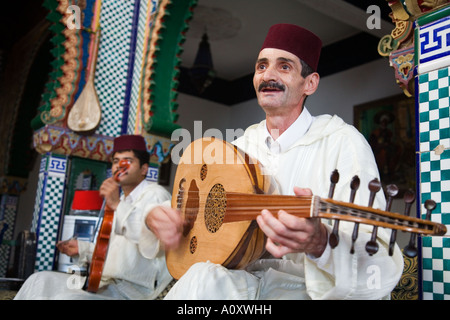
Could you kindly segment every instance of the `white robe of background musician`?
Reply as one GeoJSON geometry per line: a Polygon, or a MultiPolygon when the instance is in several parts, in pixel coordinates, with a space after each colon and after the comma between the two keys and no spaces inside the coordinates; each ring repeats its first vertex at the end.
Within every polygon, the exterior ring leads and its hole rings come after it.
{"type": "MultiPolygon", "coordinates": [[[[104,266],[100,287],[96,295],[79,289],[84,283],[85,278],[77,275],[69,275],[64,273],[47,271],[36,273],[29,277],[20,290],[15,299],[154,299],[168,284],[172,279],[167,270],[164,253],[160,248],[159,240],[153,234],[144,224],[144,217],[150,207],[170,199],[170,193],[156,183],[143,180],[126,198],[121,195],[121,202],[116,210],[109,245],[108,254],[104,266]]],[[[78,240],[79,250],[79,256],[74,260],[74,264],[83,264],[91,259],[94,248],[92,243],[78,240]]]]}
{"type": "MultiPolygon", "coordinates": [[[[354,223],[340,222],[340,243],[334,250],[328,245],[321,258],[313,259],[302,253],[288,255],[281,259],[262,259],[247,267],[247,270],[229,270],[221,266],[207,262],[194,264],[175,285],[165,299],[379,299],[388,297],[400,278],[403,268],[403,257],[397,245],[393,257],[388,256],[389,231],[379,228],[378,237],[379,251],[371,257],[365,250],[365,244],[370,238],[373,227],[360,225],[354,254],[350,254],[352,232],[354,223]]],[[[293,195],[293,186],[310,188],[314,194],[326,198],[329,192],[331,172],[338,168],[340,178],[335,190],[334,199],[348,202],[350,198],[350,182],[355,175],[359,176],[361,183],[354,202],[367,207],[369,195],[368,182],[379,176],[372,151],[366,140],[354,127],[347,124],[339,117],[326,115],[312,117],[306,107],[294,124],[277,139],[273,141],[266,128],[265,120],[248,128],[243,136],[237,139],[234,144],[260,162],[279,183],[281,194],[293,195]]],[[[374,207],[385,210],[385,200],[381,190],[376,196],[374,207]]],[[[322,219],[330,235],[332,222],[322,219]]]]}

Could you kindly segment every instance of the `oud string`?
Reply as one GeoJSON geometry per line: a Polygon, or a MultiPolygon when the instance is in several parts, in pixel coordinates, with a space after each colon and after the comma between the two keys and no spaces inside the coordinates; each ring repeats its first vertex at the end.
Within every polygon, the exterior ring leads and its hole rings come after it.
{"type": "MultiPolygon", "coordinates": [[[[287,201],[283,204],[273,205],[266,203],[266,198],[272,195],[260,195],[261,199],[257,194],[254,198],[250,197],[255,194],[246,194],[226,193],[226,196],[216,197],[210,197],[205,200],[204,197],[200,200],[200,196],[209,195],[209,192],[195,191],[180,191],[178,195],[177,208],[180,209],[186,204],[184,208],[186,214],[190,217],[197,214],[200,210],[199,209],[207,206],[209,200],[212,205],[217,204],[216,200],[229,202],[232,205],[225,205],[225,215],[239,216],[244,217],[248,216],[253,217],[264,209],[271,211],[277,211],[282,210],[295,215],[292,211],[303,213],[309,213],[313,205],[311,196],[287,196],[278,200],[287,201]],[[189,198],[185,201],[183,196],[185,193],[189,195],[195,195],[199,197],[189,198]],[[185,207],[189,204],[191,205],[195,204],[195,207],[185,207]],[[249,199],[244,197],[250,195],[249,199]]],[[[370,211],[371,207],[364,207],[363,209],[347,208],[320,200],[318,211],[325,214],[318,217],[336,220],[344,220],[350,222],[357,222],[374,225],[378,224],[384,227],[392,228],[392,226],[412,229],[419,228],[432,231],[433,227],[427,220],[418,220],[408,216],[393,217],[389,216],[390,212],[379,211],[375,212],[370,211]]]]}

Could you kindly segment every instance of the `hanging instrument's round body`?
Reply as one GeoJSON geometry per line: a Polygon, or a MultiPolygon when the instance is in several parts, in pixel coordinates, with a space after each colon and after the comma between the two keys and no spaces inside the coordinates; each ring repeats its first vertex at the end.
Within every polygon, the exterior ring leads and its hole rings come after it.
{"type": "Polygon", "coordinates": [[[178,279],[195,263],[208,261],[233,269],[243,268],[260,257],[264,253],[265,237],[255,220],[237,221],[226,213],[228,208],[239,206],[239,199],[234,198],[232,193],[263,193],[272,192],[268,189],[274,188],[274,184],[270,183],[269,177],[262,174],[258,163],[232,145],[222,140],[211,138],[203,138],[192,142],[184,151],[177,168],[172,196],[172,207],[179,209],[186,223],[183,232],[181,244],[176,250],[171,250],[166,253],[167,264],[169,271],[174,278],[178,279]]]}

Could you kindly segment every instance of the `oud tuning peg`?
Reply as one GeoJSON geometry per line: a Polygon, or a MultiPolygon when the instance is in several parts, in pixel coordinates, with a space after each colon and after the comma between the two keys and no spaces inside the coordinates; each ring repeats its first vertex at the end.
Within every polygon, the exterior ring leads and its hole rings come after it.
{"type": "MultiPolygon", "coordinates": [[[[404,249],[404,254],[409,257],[413,258],[417,255],[418,251],[416,244],[417,235],[413,233],[412,233],[408,244],[404,249]]],[[[427,220],[431,220],[431,215],[432,211],[436,208],[436,203],[434,200],[430,199],[426,200],[424,205],[426,210],[427,210],[426,217],[427,220]]],[[[405,196],[405,201],[407,204],[406,208],[405,209],[405,214],[409,216],[410,214],[410,210],[411,206],[415,199],[415,195],[413,191],[411,189],[408,194],[408,199],[406,199],[406,193],[405,196]],[[407,203],[406,200],[407,200],[409,201],[407,203]]]]}
{"type": "MultiPolygon", "coordinates": [[[[358,236],[359,230],[359,223],[355,223],[354,228],[352,234],[352,244],[350,252],[352,254],[354,254],[355,250],[354,249],[354,245],[358,236]]],[[[359,177],[355,176],[353,179],[355,188],[353,192],[351,192],[351,201],[354,201],[354,196],[355,198],[356,191],[359,187],[360,183],[360,181],[359,177]]]]}
{"type": "Polygon", "coordinates": [[[329,191],[328,198],[331,199],[333,198],[334,194],[335,187],[339,180],[339,173],[337,169],[335,169],[332,173],[330,177],[330,182],[331,182],[329,191]]]}
{"type": "MultiPolygon", "coordinates": [[[[333,249],[338,245],[339,241],[339,224],[340,220],[335,220],[334,224],[333,229],[329,237],[329,243],[331,247],[333,249]]],[[[357,189],[359,188],[360,182],[359,178],[358,176],[354,176],[350,184],[351,191],[350,198],[350,203],[353,203],[357,189]]]]}
{"type": "Polygon", "coordinates": [[[426,220],[431,220],[431,215],[432,211],[436,208],[436,202],[434,200],[430,199],[426,200],[424,205],[426,210],[427,210],[426,216],[426,220]]]}
{"type": "MultiPolygon", "coordinates": [[[[359,223],[355,223],[354,226],[354,228],[352,234],[352,244],[350,252],[352,254],[354,254],[355,250],[354,249],[354,245],[358,236],[359,230],[359,223]]],[[[351,202],[353,202],[357,189],[358,189],[360,184],[360,180],[358,176],[354,176],[354,177],[352,181],[353,186],[352,191],[350,197],[351,202]]]]}
{"type": "Polygon", "coordinates": [[[414,202],[416,198],[415,194],[413,190],[410,189],[406,191],[404,196],[405,208],[404,214],[407,216],[409,216],[411,207],[414,202]]]}
{"type": "Polygon", "coordinates": [[[410,240],[407,246],[405,246],[404,250],[404,254],[408,257],[413,258],[417,255],[418,251],[416,244],[416,234],[412,232],[410,240]]]}
{"type": "Polygon", "coordinates": [[[352,179],[350,186],[351,190],[350,197],[350,203],[353,203],[355,198],[356,193],[360,185],[360,181],[359,177],[355,175],[352,179]]]}
{"type": "MultiPolygon", "coordinates": [[[[391,210],[392,202],[395,197],[398,194],[399,190],[397,186],[393,184],[391,184],[386,187],[387,200],[386,203],[385,211],[389,211],[391,210]]],[[[393,255],[396,239],[397,234],[397,230],[393,229],[391,233],[391,235],[389,245],[389,255],[391,256],[393,255]]]]}
{"type": "Polygon", "coordinates": [[[392,184],[391,184],[386,187],[387,200],[386,204],[385,211],[390,211],[391,209],[392,203],[394,198],[398,195],[399,189],[396,185],[392,184]]]}
{"type": "MultiPolygon", "coordinates": [[[[376,242],[378,226],[374,226],[373,229],[371,238],[366,244],[365,250],[370,254],[368,255],[372,255],[378,252],[379,246],[377,242],[376,242]]],[[[376,194],[381,188],[381,184],[379,180],[377,179],[373,179],[375,180],[370,181],[369,186],[370,193],[369,202],[369,207],[372,207],[373,205],[376,194]]]]}
{"type": "Polygon", "coordinates": [[[369,182],[369,188],[370,194],[368,207],[372,207],[373,205],[376,194],[381,188],[381,184],[379,180],[376,178],[369,182]]]}
{"type": "MultiPolygon", "coordinates": [[[[331,248],[335,248],[338,244],[339,240],[338,232],[339,224],[339,220],[335,220],[332,233],[330,234],[329,241],[331,248]]],[[[334,194],[335,187],[337,183],[339,180],[339,174],[337,169],[335,169],[332,173],[330,178],[330,182],[331,182],[329,191],[328,198],[333,198],[334,194]]]]}
{"type": "MultiPolygon", "coordinates": [[[[404,254],[408,257],[413,258],[417,255],[418,251],[416,244],[416,234],[412,233],[408,244],[404,249],[404,254]]],[[[416,198],[414,191],[413,192],[411,189],[406,191],[404,196],[405,208],[405,215],[408,216],[410,215],[410,209],[416,198]]]]}

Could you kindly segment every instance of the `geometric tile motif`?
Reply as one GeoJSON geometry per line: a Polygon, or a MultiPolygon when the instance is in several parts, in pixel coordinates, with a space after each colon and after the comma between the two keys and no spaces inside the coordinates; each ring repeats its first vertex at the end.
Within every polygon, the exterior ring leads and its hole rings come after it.
{"type": "Polygon", "coordinates": [[[158,168],[152,167],[149,166],[146,177],[146,180],[152,182],[158,182],[158,178],[159,170],[158,168]]]}
{"type": "Polygon", "coordinates": [[[432,211],[431,220],[436,222],[445,224],[448,229],[447,235],[449,235],[450,229],[450,150],[444,150],[443,154],[437,155],[434,151],[428,152],[420,153],[420,185],[421,209],[422,218],[425,218],[426,210],[424,207],[425,200],[432,199],[436,202],[436,208],[432,211]]]}
{"type": "Polygon", "coordinates": [[[137,30],[134,67],[132,79],[131,95],[130,99],[129,114],[127,128],[127,133],[131,134],[140,132],[139,128],[140,118],[136,119],[140,112],[138,109],[139,94],[142,89],[141,86],[141,77],[143,66],[144,45],[146,40],[146,34],[150,28],[152,21],[148,21],[150,16],[151,18],[156,11],[157,5],[157,0],[140,0],[140,9],[137,30]]]}
{"type": "Polygon", "coordinates": [[[450,76],[449,67],[433,71],[418,76],[419,96],[418,94],[419,111],[419,152],[425,152],[433,150],[439,145],[443,145],[446,148],[450,148],[450,117],[449,113],[450,99],[449,86],[450,88],[450,76]]]}
{"type": "MultiPolygon", "coordinates": [[[[47,175],[41,172],[39,175],[38,183],[36,193],[34,205],[33,217],[30,231],[34,233],[36,233],[36,231],[38,227],[40,214],[41,210],[40,211],[42,199],[43,187],[45,184],[46,176],[47,175]]],[[[42,169],[42,164],[44,161],[44,156],[41,162],[41,167],[42,169]]]]}
{"type": "MultiPolygon", "coordinates": [[[[13,240],[13,237],[15,224],[17,209],[18,200],[19,196],[4,194],[2,197],[2,215],[0,215],[0,232],[4,231],[3,234],[3,241],[9,241],[13,240]]],[[[10,259],[12,247],[10,243],[0,243],[0,277],[6,277],[7,270],[10,263],[10,259]]]]}
{"type": "Polygon", "coordinates": [[[423,280],[422,284],[423,290],[423,300],[450,300],[450,238],[444,237],[422,237],[422,274],[423,280]]]}
{"type": "Polygon", "coordinates": [[[419,28],[419,39],[418,43],[419,55],[419,62],[422,66],[425,62],[426,63],[437,59],[446,57],[450,55],[450,43],[448,39],[450,35],[450,18],[447,17],[419,28]]]}
{"type": "MultiPolygon", "coordinates": [[[[425,218],[424,202],[428,199],[436,200],[436,209],[432,211],[431,220],[445,224],[449,230],[450,222],[450,129],[449,100],[450,74],[449,70],[450,60],[450,18],[447,13],[442,10],[442,14],[424,15],[418,19],[415,35],[417,70],[416,85],[418,89],[416,95],[417,114],[419,127],[417,131],[420,188],[419,192],[421,207],[421,217],[425,218]],[[427,24],[422,25],[421,21],[427,24]]],[[[443,236],[421,236],[422,248],[421,252],[422,272],[422,298],[426,300],[450,300],[450,240],[449,233],[443,236]]]]}
{"type": "Polygon", "coordinates": [[[104,0],[102,3],[100,18],[101,36],[95,75],[95,85],[102,111],[102,116],[100,125],[96,132],[98,134],[115,137],[121,134],[121,129],[127,81],[127,77],[130,49],[133,16],[135,0],[104,0]]]}
{"type": "Polygon", "coordinates": [[[52,270],[55,256],[55,250],[63,201],[64,187],[64,178],[49,175],[47,179],[47,182],[45,187],[41,213],[37,233],[37,249],[35,267],[35,271],[52,270]]]}
{"type": "Polygon", "coordinates": [[[47,169],[49,174],[55,175],[59,175],[64,176],[66,171],[67,160],[64,156],[52,155],[48,158],[48,165],[47,169]]]}

